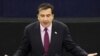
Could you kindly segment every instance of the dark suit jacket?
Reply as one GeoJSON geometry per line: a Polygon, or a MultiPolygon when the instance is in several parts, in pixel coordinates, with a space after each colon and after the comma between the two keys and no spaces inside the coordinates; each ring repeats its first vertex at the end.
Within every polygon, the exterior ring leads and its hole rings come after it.
{"type": "MultiPolygon", "coordinates": [[[[62,52],[63,54],[63,48],[67,49],[65,50],[71,53],[75,56],[87,56],[87,52],[86,52],[72,41],[70,33],[68,28],[67,25],[63,24],[63,23],[56,20],[55,19],[52,23],[52,28],[51,41],[49,50],[48,55],[49,56],[63,56],[62,52]],[[56,32],[58,33],[55,33],[56,32]]],[[[14,55],[15,56],[27,56],[28,53],[31,53],[32,56],[43,56],[44,52],[44,50],[41,39],[40,30],[40,24],[37,20],[37,22],[35,22],[31,24],[30,24],[27,26],[26,26],[24,34],[24,39],[23,37],[22,43],[20,47],[14,55]]]]}

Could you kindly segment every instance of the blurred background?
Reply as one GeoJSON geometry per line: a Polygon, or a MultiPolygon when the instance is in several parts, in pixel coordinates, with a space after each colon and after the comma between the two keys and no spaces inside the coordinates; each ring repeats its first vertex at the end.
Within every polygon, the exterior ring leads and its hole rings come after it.
{"type": "MultiPolygon", "coordinates": [[[[100,0],[0,0],[0,56],[4,56],[2,55],[7,54],[10,56],[12,56],[19,46],[20,44],[21,39],[23,35],[23,33],[25,26],[37,20],[36,16],[37,8],[41,3],[46,2],[51,3],[53,6],[54,4],[55,19],[59,20],[63,22],[68,25],[71,32],[71,34],[73,38],[73,40],[77,43],[84,49],[88,52],[90,53],[95,52],[96,52],[100,53],[100,0]]],[[[69,53],[64,52],[65,55],[73,56],[69,53]]],[[[98,56],[100,56],[99,53],[98,56]]]]}

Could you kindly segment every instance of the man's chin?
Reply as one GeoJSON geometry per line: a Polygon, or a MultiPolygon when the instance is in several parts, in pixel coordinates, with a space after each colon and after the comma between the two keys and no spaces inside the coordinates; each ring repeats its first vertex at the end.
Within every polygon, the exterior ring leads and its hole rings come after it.
{"type": "Polygon", "coordinates": [[[45,25],[49,24],[49,22],[44,22],[45,25]]]}
{"type": "Polygon", "coordinates": [[[45,21],[44,25],[50,25],[50,23],[46,22],[45,21]]]}

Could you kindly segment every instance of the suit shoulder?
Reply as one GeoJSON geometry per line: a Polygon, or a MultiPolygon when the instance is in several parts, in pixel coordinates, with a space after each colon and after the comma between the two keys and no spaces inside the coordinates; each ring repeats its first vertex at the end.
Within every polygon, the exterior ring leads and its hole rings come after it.
{"type": "Polygon", "coordinates": [[[58,25],[58,26],[67,27],[67,24],[64,23],[60,21],[56,20],[54,20],[54,23],[58,25]]]}
{"type": "Polygon", "coordinates": [[[34,27],[37,23],[38,25],[38,21],[31,23],[26,26],[25,29],[28,29],[34,27]]]}

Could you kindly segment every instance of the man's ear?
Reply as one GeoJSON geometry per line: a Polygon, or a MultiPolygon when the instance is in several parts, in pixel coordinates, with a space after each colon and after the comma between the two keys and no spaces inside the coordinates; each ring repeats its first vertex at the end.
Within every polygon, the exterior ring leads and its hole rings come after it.
{"type": "Polygon", "coordinates": [[[53,16],[54,18],[54,14],[52,14],[53,16]]]}
{"type": "Polygon", "coordinates": [[[38,14],[37,15],[38,17],[38,14]]]}
{"type": "Polygon", "coordinates": [[[54,20],[54,14],[52,14],[53,18],[54,20]]]}
{"type": "Polygon", "coordinates": [[[36,16],[39,21],[39,14],[36,15],[36,16]]]}

